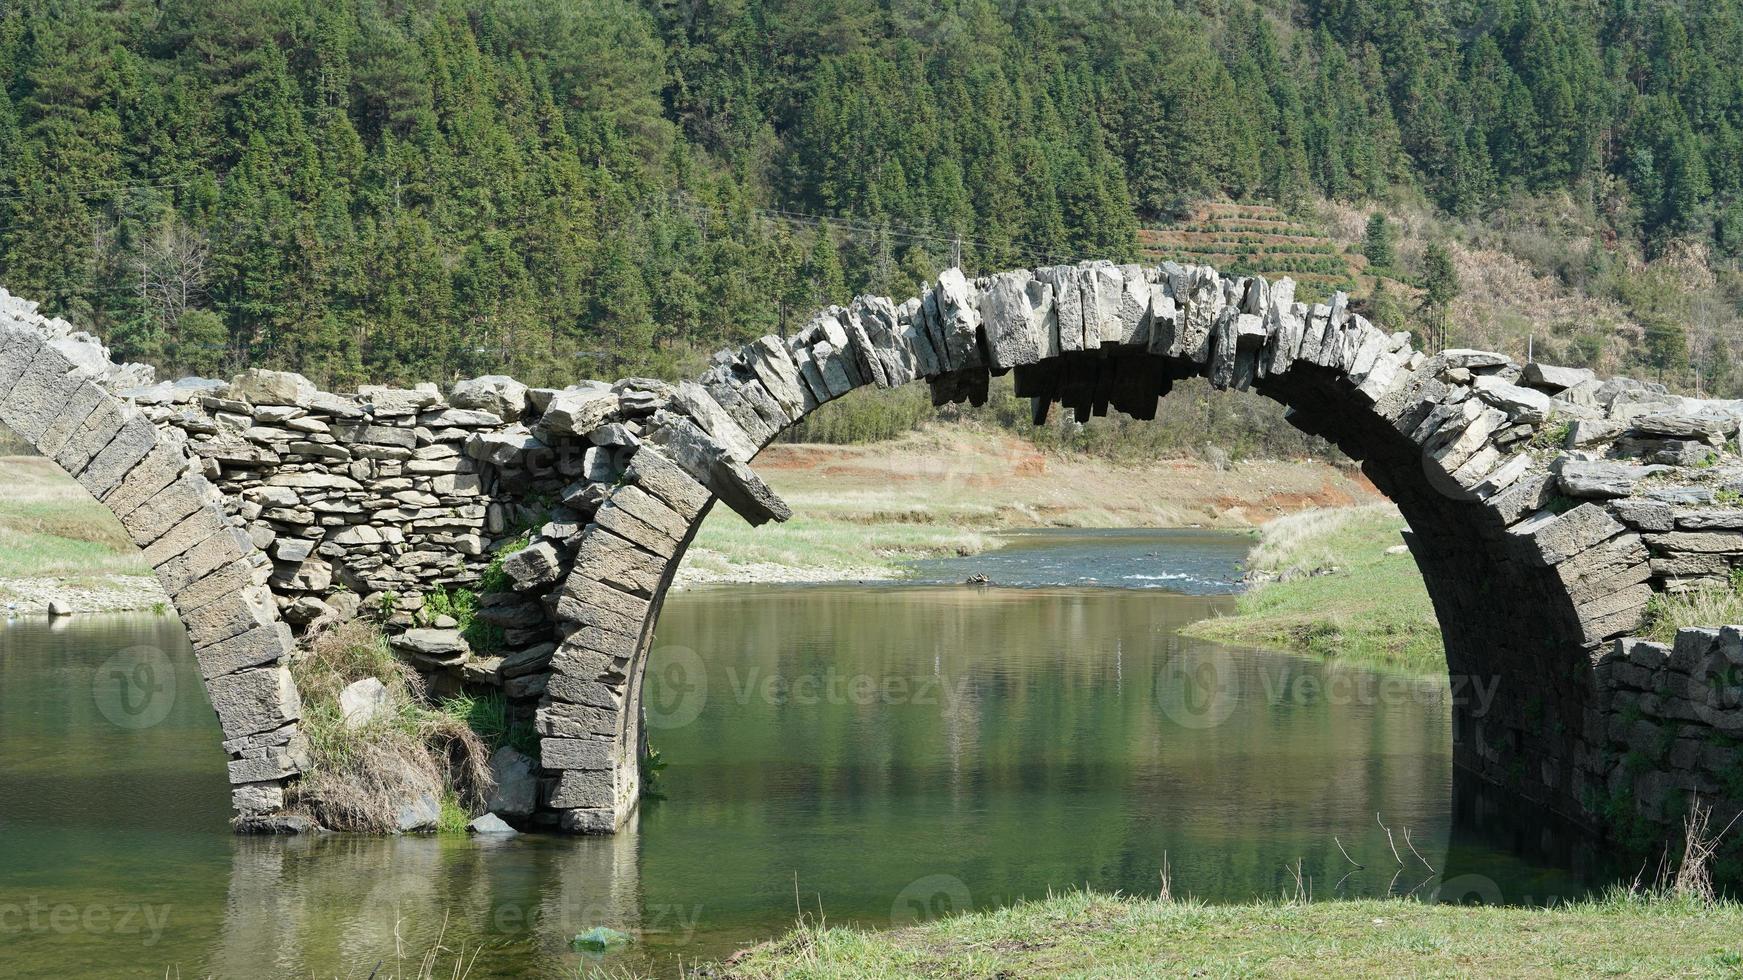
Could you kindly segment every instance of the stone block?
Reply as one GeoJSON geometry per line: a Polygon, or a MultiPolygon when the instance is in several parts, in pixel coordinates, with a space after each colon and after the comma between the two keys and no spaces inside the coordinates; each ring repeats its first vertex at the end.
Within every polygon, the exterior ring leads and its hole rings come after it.
{"type": "Polygon", "coordinates": [[[1587,503],[1559,515],[1543,511],[1512,529],[1508,533],[1532,545],[1528,552],[1533,563],[1545,567],[1558,564],[1589,547],[1623,532],[1624,528],[1602,506],[1587,503]]]}
{"type": "Polygon", "coordinates": [[[242,399],[252,404],[309,407],[317,394],[317,387],[306,378],[297,373],[251,368],[231,379],[229,393],[232,398],[242,399]]]}
{"type": "Polygon", "coordinates": [[[244,557],[224,563],[171,595],[176,608],[182,614],[190,613],[209,603],[244,590],[255,584],[256,567],[244,557]]]}
{"type": "Polygon", "coordinates": [[[733,458],[741,462],[747,462],[757,454],[760,445],[719,403],[705,388],[692,382],[684,381],[679,383],[671,405],[689,417],[733,458]]]}
{"type": "Polygon", "coordinates": [[[626,481],[640,488],[659,500],[688,522],[698,520],[712,499],[712,495],[706,487],[668,457],[653,447],[644,446],[633,455],[625,474],[626,481]]]}
{"type": "Polygon", "coordinates": [[[237,812],[246,816],[273,813],[283,809],[285,805],[285,792],[283,786],[276,782],[253,783],[235,786],[232,791],[232,806],[237,812]]]}
{"type": "Polygon", "coordinates": [[[650,526],[629,514],[626,510],[616,505],[615,494],[613,499],[599,508],[594,517],[594,521],[598,526],[622,537],[657,555],[668,558],[678,554],[678,542],[668,534],[650,526]]]}
{"type": "Polygon", "coordinates": [[[568,623],[587,626],[596,626],[626,635],[639,636],[643,629],[643,620],[638,616],[627,616],[603,607],[589,604],[570,595],[559,595],[554,611],[557,618],[568,623]]]}
{"type": "Polygon", "coordinates": [[[213,678],[207,685],[212,704],[219,718],[224,737],[231,739],[279,728],[300,718],[301,702],[288,670],[281,666],[245,670],[213,678]]]}
{"type": "Polygon", "coordinates": [[[644,597],[651,597],[660,586],[668,559],[651,554],[628,541],[596,525],[584,537],[576,558],[576,567],[586,570],[588,575],[608,585],[644,597]]]}
{"type": "Polygon", "coordinates": [[[113,439],[98,453],[84,469],[74,475],[76,480],[93,495],[101,499],[120,483],[131,470],[142,461],[159,443],[159,433],[149,420],[140,415],[134,415],[123,423],[113,439]]]}
{"type": "MultiPolygon", "coordinates": [[[[110,403],[112,412],[114,399],[108,395],[94,382],[87,381],[78,386],[65,406],[36,442],[36,450],[43,455],[53,458],[66,470],[68,464],[60,458],[61,451],[100,405],[110,403]]],[[[88,461],[90,454],[85,454],[81,462],[88,461]]],[[[114,436],[111,429],[109,436],[114,436]]]]}
{"type": "Polygon", "coordinates": [[[187,628],[190,642],[197,648],[212,646],[223,640],[260,627],[268,627],[278,624],[276,606],[269,591],[263,588],[250,588],[218,599],[191,611],[182,611],[182,619],[187,628]]]}
{"type": "MultiPolygon", "coordinates": [[[[616,772],[613,767],[591,770],[570,769],[561,771],[550,792],[546,805],[558,809],[595,809],[610,812],[616,805],[616,772]]],[[[610,832],[610,826],[589,832],[610,832]]]]}
{"type": "Polygon", "coordinates": [[[543,768],[554,770],[608,770],[614,767],[618,749],[614,739],[584,739],[547,737],[540,740],[540,763],[543,768]]]}
{"type": "Polygon", "coordinates": [[[616,738],[622,719],[618,709],[554,701],[539,709],[535,717],[535,729],[543,736],[570,738],[616,738]]]}
{"type": "Polygon", "coordinates": [[[143,549],[202,507],[217,505],[207,497],[210,487],[202,477],[184,475],[173,481],[122,519],[122,523],[135,544],[143,549]]]}
{"type": "Polygon", "coordinates": [[[227,527],[224,532],[212,534],[195,544],[179,555],[153,566],[159,580],[168,595],[178,596],[192,588],[194,584],[224,565],[242,559],[253,551],[252,546],[236,529],[227,527]]]}
{"type": "Polygon", "coordinates": [[[595,678],[586,678],[557,671],[551,675],[547,691],[549,697],[556,701],[617,711],[622,709],[622,693],[613,685],[605,683],[595,678]]]}
{"type": "Polygon", "coordinates": [[[0,397],[0,420],[33,445],[55,421],[81,385],[89,383],[62,354],[50,347],[45,346],[37,349],[34,359],[18,379],[9,393],[0,397]]]}
{"type": "Polygon", "coordinates": [[[0,392],[10,392],[16,387],[19,381],[33,366],[38,352],[44,345],[40,336],[33,330],[13,326],[5,317],[0,317],[0,392]]]}

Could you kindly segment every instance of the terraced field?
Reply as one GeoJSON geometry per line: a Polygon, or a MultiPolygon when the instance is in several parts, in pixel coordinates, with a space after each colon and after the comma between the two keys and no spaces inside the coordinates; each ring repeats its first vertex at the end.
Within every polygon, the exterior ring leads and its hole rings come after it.
{"type": "Polygon", "coordinates": [[[1297,298],[1310,302],[1328,297],[1335,291],[1342,290],[1359,297],[1372,291],[1375,279],[1366,274],[1366,259],[1357,249],[1345,247],[1319,230],[1291,219],[1279,209],[1266,205],[1210,203],[1201,206],[1189,219],[1173,225],[1139,230],[1140,246],[1146,260],[1207,263],[1231,274],[1262,274],[1274,278],[1286,274],[1298,282],[1297,298]]]}

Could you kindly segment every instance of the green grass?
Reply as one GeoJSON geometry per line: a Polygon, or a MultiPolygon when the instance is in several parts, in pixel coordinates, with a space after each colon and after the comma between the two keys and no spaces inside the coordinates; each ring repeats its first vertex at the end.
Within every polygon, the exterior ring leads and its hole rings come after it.
{"type": "Polygon", "coordinates": [[[37,457],[0,457],[0,538],[0,578],[62,578],[71,580],[102,575],[151,575],[139,552],[113,515],[61,471],[53,462],[37,457]]]}
{"type": "Polygon", "coordinates": [[[309,741],[310,765],[293,789],[292,805],[306,811],[329,829],[366,832],[390,832],[399,805],[427,791],[443,800],[438,830],[464,833],[469,814],[480,812],[490,786],[487,737],[472,727],[475,722],[489,728],[493,708],[499,737],[508,737],[504,706],[486,698],[461,697],[435,704],[425,697],[417,673],[396,658],[378,626],[360,618],[320,634],[300,649],[289,665],[303,699],[302,728],[309,741]],[[389,708],[367,724],[347,727],[339,702],[340,693],[350,684],[373,676],[388,688],[389,708]]]}
{"type": "Polygon", "coordinates": [[[1734,572],[1732,582],[1728,585],[1706,587],[1682,593],[1661,593],[1653,595],[1647,603],[1640,634],[1663,643],[1674,642],[1677,631],[1683,627],[1714,626],[1743,622],[1743,581],[1739,581],[1739,573],[1734,572]]]}
{"type": "Polygon", "coordinates": [[[1350,508],[1311,510],[1278,519],[1262,528],[1260,542],[1249,557],[1249,569],[1280,577],[1260,584],[1241,597],[1235,614],[1192,623],[1183,632],[1209,639],[1283,648],[1310,654],[1424,673],[1444,671],[1445,663],[1439,627],[1427,591],[1413,559],[1408,553],[1386,554],[1388,548],[1402,543],[1403,519],[1390,504],[1379,504],[1350,508]]]}
{"type": "Polygon", "coordinates": [[[1427,976],[1431,977],[1652,976],[1735,977],[1743,974],[1743,905],[1619,894],[1609,898],[1548,909],[1442,905],[1406,900],[1223,905],[1073,893],[993,911],[942,919],[912,928],[879,933],[804,925],[780,940],[757,947],[714,975],[737,978],[893,978],[1241,976],[1427,976]]]}

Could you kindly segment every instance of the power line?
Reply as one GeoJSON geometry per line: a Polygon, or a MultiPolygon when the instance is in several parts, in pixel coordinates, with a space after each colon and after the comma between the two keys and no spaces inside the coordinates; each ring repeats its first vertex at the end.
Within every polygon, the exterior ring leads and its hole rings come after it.
{"type": "MultiPolygon", "coordinates": [[[[191,180],[176,178],[161,178],[153,181],[127,181],[95,182],[78,185],[44,185],[49,193],[72,191],[81,197],[132,190],[151,189],[161,190],[179,188],[189,185],[191,180]]],[[[31,196],[27,191],[13,194],[0,195],[0,201],[18,200],[31,196]]]]}

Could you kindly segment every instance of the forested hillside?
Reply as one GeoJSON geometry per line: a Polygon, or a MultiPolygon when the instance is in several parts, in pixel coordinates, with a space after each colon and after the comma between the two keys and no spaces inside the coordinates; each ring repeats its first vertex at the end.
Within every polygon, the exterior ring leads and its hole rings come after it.
{"type": "MultiPolygon", "coordinates": [[[[957,258],[971,271],[1092,257],[1135,258],[1141,226],[1166,225],[1206,198],[1269,202],[1306,216],[1317,201],[1410,197],[1449,222],[1482,222],[1527,200],[1569,201],[1591,245],[1545,271],[1583,289],[1606,258],[1636,269],[1668,251],[1692,249],[1714,280],[1714,343],[1690,347],[1656,293],[1617,297],[1641,331],[1635,362],[1686,372],[1690,354],[1733,359],[1735,253],[1743,249],[1743,11],[1735,0],[1612,3],[1335,0],[1321,3],[921,0],[400,0],[0,0],[0,283],[104,334],[122,355],[219,375],[243,363],[294,367],[331,386],[506,370],[534,380],[679,371],[710,346],[781,328],[814,307],[866,289],[901,294],[957,258]]],[[[1408,316],[1433,316],[1435,296],[1387,296],[1408,316]]],[[[1414,256],[1397,273],[1418,282],[1426,272],[1414,256]]]]}

